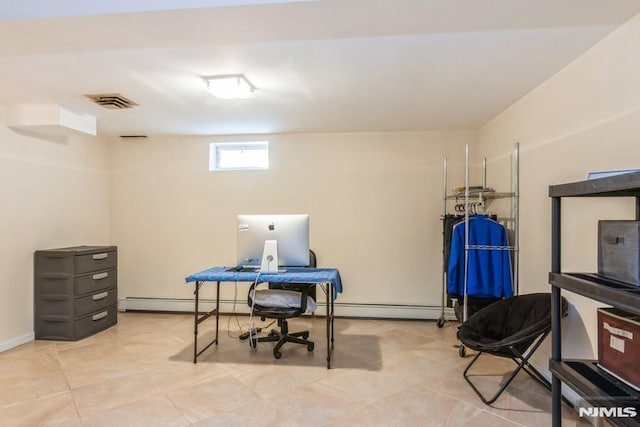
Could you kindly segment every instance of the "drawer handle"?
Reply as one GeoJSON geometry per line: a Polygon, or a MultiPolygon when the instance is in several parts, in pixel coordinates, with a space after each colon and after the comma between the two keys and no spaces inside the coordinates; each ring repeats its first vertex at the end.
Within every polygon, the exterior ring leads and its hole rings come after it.
{"type": "Polygon", "coordinates": [[[92,298],[95,302],[96,301],[106,298],[109,294],[108,291],[106,291],[92,296],[92,298]]]}
{"type": "Polygon", "coordinates": [[[92,277],[93,280],[100,280],[105,278],[108,277],[108,272],[101,272],[103,273],[94,274],[92,277]]]}
{"type": "Polygon", "coordinates": [[[103,259],[108,258],[109,254],[107,253],[97,253],[99,254],[94,254],[92,255],[92,259],[96,260],[100,260],[103,259]]]}
{"type": "Polygon", "coordinates": [[[108,311],[103,311],[105,312],[99,313],[97,314],[92,316],[92,320],[95,321],[105,318],[108,314],[108,311]]]}
{"type": "Polygon", "coordinates": [[[609,236],[603,239],[605,243],[613,245],[623,245],[624,243],[624,237],[609,236]]]}

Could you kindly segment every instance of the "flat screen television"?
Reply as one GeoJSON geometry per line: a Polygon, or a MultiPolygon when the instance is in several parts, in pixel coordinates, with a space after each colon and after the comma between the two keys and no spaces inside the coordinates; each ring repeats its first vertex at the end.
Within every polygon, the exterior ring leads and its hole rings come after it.
{"type": "Polygon", "coordinates": [[[288,267],[301,266],[305,267],[309,265],[309,214],[285,214],[271,215],[239,214],[237,218],[237,265],[247,268],[260,268],[266,240],[277,240],[278,265],[288,267]]]}

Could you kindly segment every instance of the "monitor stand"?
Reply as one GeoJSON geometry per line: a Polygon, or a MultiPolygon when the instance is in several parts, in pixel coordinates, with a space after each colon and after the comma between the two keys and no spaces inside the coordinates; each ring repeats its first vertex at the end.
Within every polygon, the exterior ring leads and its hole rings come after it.
{"type": "Polygon", "coordinates": [[[278,259],[277,240],[265,240],[261,266],[260,271],[262,273],[278,273],[278,259]]]}

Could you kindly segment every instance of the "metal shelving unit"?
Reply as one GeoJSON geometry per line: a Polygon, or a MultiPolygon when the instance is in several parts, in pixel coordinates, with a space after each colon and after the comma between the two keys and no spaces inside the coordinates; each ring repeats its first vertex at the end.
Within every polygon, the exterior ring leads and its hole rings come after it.
{"type": "MultiPolygon", "coordinates": [[[[640,315],[640,288],[625,283],[609,279],[590,273],[567,273],[561,271],[561,201],[563,197],[636,197],[635,219],[640,221],[640,172],[628,174],[552,186],[549,187],[549,195],[552,199],[552,263],[548,281],[552,287],[552,354],[549,363],[549,368],[552,374],[552,421],[554,427],[560,427],[562,422],[561,389],[562,382],[566,384],[588,403],[596,407],[614,408],[622,406],[633,407],[640,413],[640,392],[630,387],[597,367],[594,360],[562,360],[561,319],[561,290],[564,289],[594,300],[617,307],[625,311],[640,315]]],[[[609,418],[609,422],[617,426],[640,426],[640,414],[634,418],[609,418]]]]}
{"type": "MultiPolygon", "coordinates": [[[[465,264],[463,306],[462,321],[467,319],[467,297],[466,288],[468,251],[471,249],[508,250],[513,252],[512,265],[514,290],[514,294],[518,294],[519,286],[518,280],[519,274],[519,189],[519,143],[515,144],[512,162],[512,192],[497,192],[488,190],[486,177],[487,167],[485,157],[482,164],[482,188],[475,190],[470,189],[470,178],[469,145],[468,142],[465,146],[465,181],[464,192],[457,194],[449,194],[448,185],[448,169],[447,158],[444,159],[443,217],[448,213],[448,202],[452,200],[464,202],[465,239],[465,264]],[[472,203],[479,203],[483,208],[486,203],[500,199],[511,199],[511,205],[507,220],[512,221],[513,244],[508,246],[494,247],[469,245],[469,229],[467,225],[469,221],[469,209],[472,203]]],[[[447,289],[447,278],[446,267],[444,265],[442,279],[442,290],[441,315],[437,322],[438,327],[443,327],[445,320],[445,313],[447,289]]],[[[464,356],[464,347],[460,347],[460,354],[464,356]]],[[[443,250],[443,266],[446,261],[443,250]]],[[[445,243],[443,240],[443,248],[445,243]]]]}

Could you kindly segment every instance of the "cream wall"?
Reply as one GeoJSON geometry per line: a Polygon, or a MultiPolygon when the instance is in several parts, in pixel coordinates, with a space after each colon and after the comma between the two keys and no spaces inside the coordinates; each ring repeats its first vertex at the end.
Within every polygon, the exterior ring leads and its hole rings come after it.
{"type": "MultiPolygon", "coordinates": [[[[514,139],[521,142],[521,245],[520,256],[522,293],[550,291],[547,275],[550,268],[550,201],[548,194],[548,185],[585,179],[588,171],[633,168],[640,168],[640,26],[640,16],[615,31],[585,54],[480,129],[476,150],[488,156],[493,174],[504,169],[496,166],[506,163],[514,139]]],[[[565,271],[595,271],[597,267],[597,219],[634,219],[634,205],[631,199],[563,199],[563,215],[562,266],[565,271]]],[[[563,353],[565,357],[597,358],[596,307],[602,305],[564,291],[573,306],[568,319],[564,320],[563,353]]],[[[547,366],[549,348],[546,353],[537,354],[538,366],[547,366]]]]}
{"type": "MultiPolygon", "coordinates": [[[[463,183],[461,169],[465,142],[473,140],[474,132],[450,132],[295,134],[225,138],[203,137],[155,137],[147,139],[114,141],[112,145],[112,243],[119,246],[119,275],[121,308],[192,309],[193,285],[184,284],[184,276],[214,265],[235,265],[235,216],[239,213],[310,213],[311,246],[317,253],[319,265],[339,267],[344,284],[344,292],[338,300],[337,313],[345,315],[380,315],[404,317],[438,316],[441,294],[442,237],[440,216],[442,212],[443,158],[451,157],[451,173],[458,176],[457,185],[463,183]],[[270,141],[270,169],[266,171],[212,172],[208,171],[208,149],[211,142],[253,140],[270,141]]],[[[222,297],[226,302],[233,299],[233,286],[225,286],[222,297]]],[[[238,298],[241,310],[245,308],[245,291],[238,298]]],[[[205,290],[211,298],[213,285],[205,290]]]]}
{"type": "Polygon", "coordinates": [[[19,134],[0,125],[0,194],[2,198],[2,208],[0,212],[0,234],[2,238],[0,246],[0,351],[33,339],[33,252],[38,249],[85,244],[110,244],[108,143],[94,137],[60,137],[47,139],[19,134]]]}

